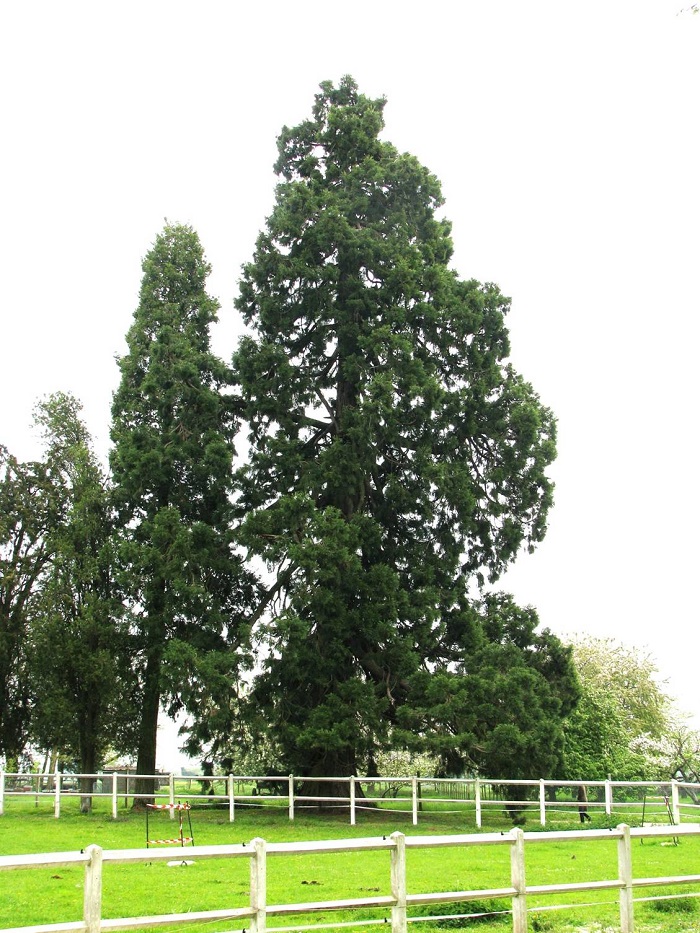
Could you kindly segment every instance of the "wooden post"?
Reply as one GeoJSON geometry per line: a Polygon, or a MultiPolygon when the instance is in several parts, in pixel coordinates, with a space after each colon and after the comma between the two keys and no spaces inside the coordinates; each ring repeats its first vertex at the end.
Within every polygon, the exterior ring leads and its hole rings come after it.
{"type": "Polygon", "coordinates": [[[618,828],[622,833],[618,843],[618,865],[619,879],[623,885],[619,893],[620,911],[620,927],[621,933],[633,933],[634,927],[633,904],[632,871],[632,861],[630,831],[629,825],[621,824],[618,828]]]}
{"type": "Polygon", "coordinates": [[[54,817],[58,819],[60,816],[60,803],[61,781],[61,773],[59,772],[57,766],[55,773],[54,802],[54,817]]]}
{"type": "Polygon", "coordinates": [[[356,811],[355,807],[356,803],[356,795],[355,776],[350,776],[349,781],[350,812],[350,825],[356,825],[356,811]]]}
{"type": "Polygon", "coordinates": [[[395,847],[391,849],[391,890],[392,896],[397,901],[391,910],[391,927],[392,933],[407,933],[407,913],[406,902],[407,898],[406,875],[406,860],[405,835],[398,831],[390,835],[395,847]]]}
{"type": "Polygon", "coordinates": [[[475,802],[476,824],[477,828],[482,828],[481,796],[481,786],[479,778],[477,777],[474,784],[475,802]]]}
{"type": "Polygon", "coordinates": [[[411,780],[412,796],[412,822],[415,827],[418,823],[418,798],[417,783],[418,785],[417,777],[413,776],[411,780]]]}
{"type": "Polygon", "coordinates": [[[605,805],[606,815],[610,816],[612,812],[612,787],[610,779],[608,778],[605,783],[605,805]]]}
{"type": "Polygon", "coordinates": [[[524,834],[522,829],[516,827],[510,832],[513,839],[511,846],[511,882],[517,893],[512,898],[513,933],[527,933],[527,919],[526,884],[525,869],[525,853],[524,834]]]}
{"type": "Polygon", "coordinates": [[[266,929],[266,842],[257,836],[250,842],[253,849],[250,868],[250,893],[251,907],[254,912],[251,922],[251,933],[265,933],[266,929]]]}
{"type": "Polygon", "coordinates": [[[91,845],[85,850],[88,860],[85,869],[84,900],[84,920],[86,933],[99,933],[101,925],[102,877],[102,849],[96,845],[91,845]]]}
{"type": "Polygon", "coordinates": [[[235,815],[235,799],[234,790],[235,792],[234,778],[233,774],[229,772],[227,786],[229,802],[229,821],[234,823],[235,815]]]}
{"type": "Polygon", "coordinates": [[[544,779],[540,779],[539,797],[540,811],[540,822],[543,827],[546,826],[546,809],[545,788],[545,784],[544,779]]]}
{"type": "Polygon", "coordinates": [[[117,797],[118,781],[118,775],[116,771],[112,771],[112,818],[116,820],[118,816],[118,801],[117,797]]]}
{"type": "Polygon", "coordinates": [[[172,821],[175,817],[174,802],[175,804],[174,781],[174,773],[171,772],[169,775],[169,790],[170,818],[172,821]]]}
{"type": "Polygon", "coordinates": [[[294,777],[291,773],[289,776],[289,789],[288,793],[289,809],[289,817],[290,821],[294,821],[294,777]]]}
{"type": "Polygon", "coordinates": [[[5,772],[2,770],[0,770],[0,816],[4,815],[4,805],[5,783],[5,772]]]}

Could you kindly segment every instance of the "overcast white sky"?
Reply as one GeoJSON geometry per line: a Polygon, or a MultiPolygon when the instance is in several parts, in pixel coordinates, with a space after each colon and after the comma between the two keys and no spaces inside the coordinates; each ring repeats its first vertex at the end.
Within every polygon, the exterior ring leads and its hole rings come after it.
{"type": "Polygon", "coordinates": [[[226,1],[15,2],[0,10],[1,154],[0,303],[0,440],[22,459],[37,454],[29,424],[35,399],[58,389],[77,394],[101,453],[107,451],[111,394],[118,383],[115,362],[137,301],[141,261],[166,219],[193,224],[215,269],[209,287],[222,303],[215,349],[228,358],[240,329],[232,303],[238,274],[272,205],[277,134],[308,115],[319,81],[351,73],[366,94],[388,97],[385,136],[428,166],[441,179],[456,246],[454,265],[462,276],[497,282],[513,300],[509,323],[515,364],[559,417],[556,503],[547,540],[534,555],[521,558],[502,584],[538,608],[543,624],[562,635],[580,631],[649,649],[685,710],[700,715],[697,577],[700,525],[696,465],[700,215],[700,16],[680,12],[690,0],[655,0],[396,2],[392,0],[240,4],[226,1]]]}

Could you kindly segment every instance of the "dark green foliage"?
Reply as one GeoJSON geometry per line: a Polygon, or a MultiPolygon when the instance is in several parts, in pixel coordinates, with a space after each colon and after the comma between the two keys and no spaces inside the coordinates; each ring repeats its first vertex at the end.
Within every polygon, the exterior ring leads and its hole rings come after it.
{"type": "MultiPolygon", "coordinates": [[[[542,740],[553,746],[548,761],[559,755],[558,718],[569,704],[571,674],[568,657],[553,636],[535,637],[533,623],[523,644],[488,627],[491,602],[475,610],[467,595],[473,585],[496,579],[523,546],[532,547],[544,534],[553,489],[545,471],[555,456],[555,419],[507,362],[509,349],[504,317],[509,304],[495,286],[460,280],[448,266],[452,253],[449,223],[435,215],[442,202],[439,182],[415,159],[381,140],[384,101],[365,98],[348,77],[337,88],[323,83],[310,120],[282,132],[279,143],[277,200],[250,264],[245,267],[237,306],[252,329],[233,358],[251,447],[248,462],[240,473],[241,542],[276,575],[259,614],[272,609],[268,632],[271,649],[253,699],[265,711],[287,768],[305,773],[352,773],[399,722],[437,733],[456,719],[427,694],[438,670],[450,682],[449,693],[476,692],[474,658],[500,672],[512,714],[494,723],[493,761],[504,747],[512,749],[507,769],[542,740]],[[535,720],[539,730],[530,740],[525,734],[535,720]],[[524,709],[529,726],[516,719],[524,709]]],[[[493,690],[479,699],[484,708],[494,700],[493,690]]],[[[467,722],[457,732],[472,734],[467,722]]]]}
{"type": "Polygon", "coordinates": [[[466,926],[485,925],[492,923],[502,923],[504,914],[509,914],[509,908],[506,901],[493,898],[484,900],[456,901],[445,904],[411,908],[409,917],[425,917],[426,921],[437,914],[441,914],[441,919],[432,921],[429,926],[440,929],[452,929],[463,930],[466,926]]]}
{"type": "Polygon", "coordinates": [[[137,768],[140,774],[155,772],[157,715],[162,701],[173,714],[183,707],[195,712],[209,695],[212,670],[225,666],[228,678],[235,676],[236,654],[228,649],[239,645],[241,638],[241,607],[250,598],[249,583],[231,542],[231,506],[234,417],[228,368],[210,352],[210,326],[216,319],[218,304],[204,289],[209,270],[196,233],[187,226],[167,225],[144,261],[139,305],[127,337],[128,353],[119,360],[122,381],[114,397],[111,460],[121,535],[120,548],[124,584],[136,620],[133,647],[140,687],[141,713],[137,768]]]}
{"type": "Polygon", "coordinates": [[[29,714],[31,703],[28,663],[31,642],[29,635],[31,613],[30,607],[51,555],[46,534],[60,517],[60,504],[56,501],[45,466],[41,463],[19,463],[4,447],[0,447],[0,754],[14,759],[23,753],[29,734],[29,714]]]}
{"type": "Polygon", "coordinates": [[[477,773],[490,776],[529,779],[556,775],[561,767],[563,739],[562,720],[574,707],[580,693],[568,649],[547,630],[537,633],[538,615],[531,609],[521,609],[508,597],[501,594],[487,597],[479,606],[465,605],[460,613],[454,612],[433,630],[434,641],[428,665],[417,672],[411,680],[412,703],[400,709],[399,719],[405,731],[404,740],[410,745],[412,735],[428,736],[430,750],[441,756],[450,774],[477,773]]]}
{"type": "Polygon", "coordinates": [[[80,416],[81,404],[71,396],[59,392],[38,405],[34,420],[41,427],[46,444],[46,468],[55,494],[63,503],[62,517],[47,530],[46,542],[52,558],[33,606],[29,665],[32,688],[32,740],[41,748],[59,749],[64,756],[73,758],[80,773],[96,773],[106,747],[119,750],[132,745],[130,731],[134,713],[130,701],[126,631],[121,595],[114,584],[111,510],[107,480],[92,451],[90,438],[80,416]]]}

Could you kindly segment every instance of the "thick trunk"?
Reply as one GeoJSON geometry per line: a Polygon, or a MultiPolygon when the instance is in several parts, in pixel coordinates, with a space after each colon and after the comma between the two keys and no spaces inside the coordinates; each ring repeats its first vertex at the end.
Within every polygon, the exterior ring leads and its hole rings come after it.
{"type": "MultiPolygon", "coordinates": [[[[100,728],[101,702],[96,688],[93,684],[93,689],[85,692],[82,698],[82,710],[79,720],[80,770],[83,775],[94,775],[97,769],[98,759],[98,746],[97,739],[100,728]]],[[[84,777],[79,780],[81,795],[80,809],[82,813],[90,813],[92,809],[92,793],[94,789],[95,777],[84,777]]],[[[98,647],[93,641],[92,650],[96,652],[98,647]]]]}
{"type": "MultiPolygon", "coordinates": [[[[154,775],[156,769],[157,729],[160,700],[161,651],[160,647],[149,655],[145,672],[138,746],[137,775],[154,775]]],[[[138,777],[135,782],[135,790],[134,809],[145,809],[146,804],[152,803],[155,790],[155,780],[151,777],[138,777]]]]}
{"type": "MultiPolygon", "coordinates": [[[[350,786],[349,780],[308,780],[299,785],[297,792],[299,796],[314,798],[318,802],[308,804],[326,810],[336,810],[349,808],[350,786]]],[[[324,755],[311,762],[306,772],[309,778],[334,777],[342,778],[356,773],[355,758],[353,753],[349,750],[344,754],[324,755]]],[[[355,789],[355,796],[359,799],[364,798],[365,794],[361,786],[356,784],[355,789]]]]}
{"type": "Polygon", "coordinates": [[[80,807],[81,813],[88,814],[92,812],[92,792],[94,791],[95,773],[97,765],[97,753],[94,741],[86,740],[81,751],[81,772],[84,776],[79,779],[79,784],[81,795],[80,807]]]}
{"type": "Polygon", "coordinates": [[[81,795],[80,808],[81,813],[88,814],[92,812],[92,797],[91,795],[94,789],[94,777],[81,776],[79,782],[81,795]]]}

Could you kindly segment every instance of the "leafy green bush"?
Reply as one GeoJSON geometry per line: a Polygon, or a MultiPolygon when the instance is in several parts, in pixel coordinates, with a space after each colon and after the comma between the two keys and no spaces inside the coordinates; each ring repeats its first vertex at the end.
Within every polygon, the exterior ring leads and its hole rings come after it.
{"type": "Polygon", "coordinates": [[[467,916],[470,924],[482,923],[486,924],[501,921],[504,913],[510,911],[508,902],[495,899],[487,899],[485,900],[457,901],[450,904],[436,905],[415,908],[410,911],[410,916],[428,918],[439,913],[442,918],[431,923],[431,927],[443,929],[464,929],[467,916]],[[446,914],[454,915],[446,918],[446,914]]]}

